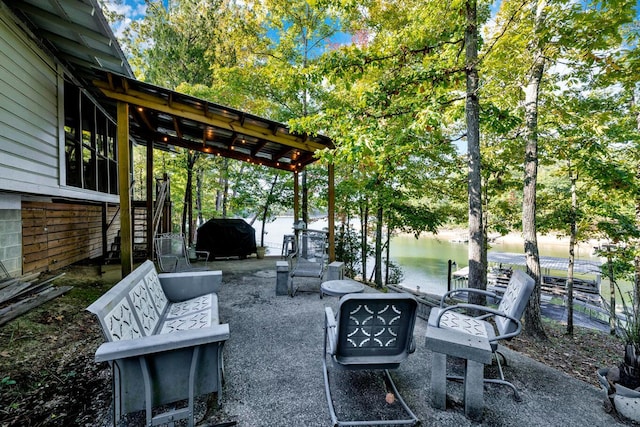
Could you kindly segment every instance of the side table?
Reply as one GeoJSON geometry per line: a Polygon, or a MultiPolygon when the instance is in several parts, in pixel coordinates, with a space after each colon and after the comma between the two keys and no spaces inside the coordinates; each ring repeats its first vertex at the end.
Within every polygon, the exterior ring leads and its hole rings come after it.
{"type": "Polygon", "coordinates": [[[364,285],[361,283],[354,280],[348,279],[343,279],[339,280],[332,280],[326,281],[321,284],[320,291],[320,299],[323,295],[338,296],[342,296],[351,293],[362,293],[364,290],[364,285]]]}

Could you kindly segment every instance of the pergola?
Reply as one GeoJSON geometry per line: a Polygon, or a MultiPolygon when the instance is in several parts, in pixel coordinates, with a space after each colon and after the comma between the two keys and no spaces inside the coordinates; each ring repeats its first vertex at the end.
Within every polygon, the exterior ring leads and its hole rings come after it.
{"type": "MultiPolygon", "coordinates": [[[[50,52],[76,83],[85,88],[117,120],[120,212],[131,212],[130,186],[131,182],[131,142],[147,146],[147,190],[153,187],[153,148],[167,149],[174,146],[289,171],[294,174],[294,216],[296,221],[299,213],[299,190],[298,173],[315,160],[314,153],[318,150],[333,147],[332,141],[326,137],[291,133],[287,125],[137,80],[134,76],[128,62],[102,12],[97,0],[26,0],[17,2],[8,2],[8,6],[20,19],[42,48],[50,52]]],[[[121,215],[121,258],[123,275],[131,272],[133,247],[131,215],[121,215]]],[[[329,198],[328,202],[329,256],[331,260],[335,259],[334,233],[334,183],[333,166],[329,164],[329,198]]],[[[148,224],[152,215],[152,191],[147,191],[148,224]]]]}
{"type": "MultiPolygon", "coordinates": [[[[286,125],[207,101],[112,73],[104,73],[102,78],[92,81],[106,99],[116,102],[118,139],[119,188],[121,211],[127,212],[131,210],[130,187],[131,166],[129,143],[130,139],[147,146],[147,189],[152,188],[153,148],[167,148],[175,146],[292,172],[294,176],[294,222],[299,218],[299,173],[309,164],[315,161],[314,154],[317,150],[334,147],[331,140],[322,136],[302,135],[291,133],[286,125]]],[[[123,274],[127,265],[132,265],[132,226],[129,218],[121,218],[121,233],[123,274]]],[[[334,190],[333,166],[329,164],[329,259],[335,259],[334,232],[334,190]]],[[[147,190],[147,198],[152,197],[152,192],[147,190]]]]}

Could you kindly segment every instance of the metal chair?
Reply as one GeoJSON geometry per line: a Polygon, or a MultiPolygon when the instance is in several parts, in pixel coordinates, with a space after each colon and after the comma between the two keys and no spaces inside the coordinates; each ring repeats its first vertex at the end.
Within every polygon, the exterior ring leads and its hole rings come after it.
{"type": "MultiPolygon", "coordinates": [[[[500,378],[485,378],[483,382],[509,386],[513,391],[515,401],[521,401],[520,395],[513,384],[505,380],[500,357],[506,362],[505,356],[497,350],[499,341],[512,338],[520,334],[522,328],[521,319],[535,285],[534,279],[521,270],[515,270],[513,274],[497,309],[473,304],[461,303],[445,307],[446,299],[461,293],[477,293],[499,299],[498,295],[492,292],[471,288],[462,288],[449,291],[441,297],[440,308],[432,308],[428,322],[430,327],[449,328],[467,334],[483,337],[488,340],[498,367],[500,378]],[[475,317],[460,313],[456,310],[475,310],[481,314],[475,317]],[[489,318],[494,322],[488,322],[489,318]]],[[[456,376],[447,376],[448,380],[462,381],[464,377],[456,376]]]]}
{"type": "MultiPolygon", "coordinates": [[[[193,267],[190,262],[189,258],[189,254],[187,250],[184,235],[180,233],[167,233],[157,235],[154,239],[154,243],[158,266],[161,272],[203,271],[208,269],[206,266],[202,267],[193,267]]],[[[205,258],[206,261],[209,257],[209,252],[205,251],[196,251],[196,256],[205,258]]]]}
{"type": "Polygon", "coordinates": [[[289,255],[288,259],[289,265],[289,288],[291,297],[294,297],[299,288],[294,286],[294,278],[299,277],[315,278],[322,279],[326,270],[328,264],[327,243],[327,233],[322,231],[305,230],[300,233],[296,247],[296,251],[289,255]]]}
{"type": "Polygon", "coordinates": [[[283,236],[283,240],[281,254],[281,258],[285,258],[296,251],[296,246],[295,235],[286,234],[283,236]]]}
{"type": "Polygon", "coordinates": [[[372,293],[368,294],[348,294],[341,298],[337,314],[329,307],[325,307],[324,348],[323,365],[326,396],[332,420],[334,426],[385,425],[415,425],[419,420],[405,403],[398,391],[389,373],[389,369],[396,369],[415,349],[413,336],[417,307],[417,301],[412,295],[399,293],[395,294],[372,293]],[[372,420],[340,421],[337,417],[331,392],[327,362],[327,354],[331,359],[334,366],[341,369],[354,370],[382,370],[394,396],[409,416],[408,418],[391,420],[372,420]]]}

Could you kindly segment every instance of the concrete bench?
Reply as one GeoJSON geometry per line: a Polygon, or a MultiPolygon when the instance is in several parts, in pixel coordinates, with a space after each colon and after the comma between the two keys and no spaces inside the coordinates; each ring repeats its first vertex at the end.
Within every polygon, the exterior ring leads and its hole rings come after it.
{"type": "Polygon", "coordinates": [[[431,389],[432,406],[437,409],[446,409],[447,355],[464,359],[465,369],[463,378],[464,388],[464,405],[465,413],[470,419],[477,420],[481,419],[484,406],[484,365],[492,362],[492,350],[487,337],[473,335],[446,328],[440,328],[432,326],[436,321],[437,311],[432,309],[426,335],[426,348],[432,350],[431,389]]]}
{"type": "Polygon", "coordinates": [[[229,337],[229,324],[219,324],[217,293],[221,286],[222,275],[220,271],[206,271],[158,274],[153,263],[147,260],[87,308],[99,320],[106,342],[97,349],[95,356],[96,362],[108,362],[112,370],[114,401],[114,427],[125,413],[146,410],[146,425],[151,426],[186,418],[189,425],[193,425],[195,396],[217,392],[219,404],[223,373],[223,345],[229,337]],[[187,399],[187,406],[179,409],[170,409],[154,416],[152,411],[155,407],[187,399]]]}
{"type": "Polygon", "coordinates": [[[465,303],[459,303],[445,307],[447,299],[460,294],[478,294],[493,298],[498,298],[497,294],[482,289],[468,288],[454,289],[442,296],[439,307],[432,308],[428,321],[426,344],[434,353],[434,363],[432,375],[432,388],[435,393],[433,405],[444,410],[445,400],[444,391],[446,379],[463,380],[465,385],[465,413],[472,419],[481,418],[483,407],[483,383],[509,386],[513,391],[515,401],[522,401],[515,386],[504,378],[500,357],[495,357],[500,378],[483,378],[484,364],[491,363],[493,354],[498,352],[498,341],[515,337],[522,331],[522,325],[520,321],[534,288],[535,281],[522,270],[515,270],[497,308],[465,303]],[[447,376],[443,373],[446,368],[446,354],[465,359],[465,377],[447,376]],[[474,310],[476,317],[471,317],[460,310],[474,310]]]}

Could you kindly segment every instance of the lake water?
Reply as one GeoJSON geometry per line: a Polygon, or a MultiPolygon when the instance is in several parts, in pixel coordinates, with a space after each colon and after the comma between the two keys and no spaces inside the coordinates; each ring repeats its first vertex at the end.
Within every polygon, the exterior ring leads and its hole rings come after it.
{"type": "MultiPolygon", "coordinates": [[[[467,266],[468,254],[468,244],[452,242],[448,237],[441,237],[429,235],[423,235],[417,240],[411,235],[401,235],[392,238],[390,249],[390,258],[403,269],[404,277],[401,285],[415,290],[419,286],[421,291],[436,294],[441,294],[446,291],[447,283],[447,270],[448,260],[456,261],[457,269],[467,266]]],[[[293,217],[279,217],[275,221],[266,223],[265,246],[269,247],[269,255],[277,255],[281,253],[283,234],[293,234],[293,217]]],[[[559,242],[556,244],[547,243],[539,245],[540,256],[568,258],[568,246],[559,242]]],[[[490,251],[502,252],[523,253],[522,243],[501,242],[498,238],[491,246],[490,251]]],[[[576,252],[576,258],[586,260],[598,260],[591,255],[591,246],[582,245],[576,252]]],[[[312,229],[322,229],[328,225],[324,219],[313,222],[308,227],[312,229]]],[[[253,225],[256,231],[256,242],[260,245],[260,237],[261,225],[257,220],[253,225]]]]}

